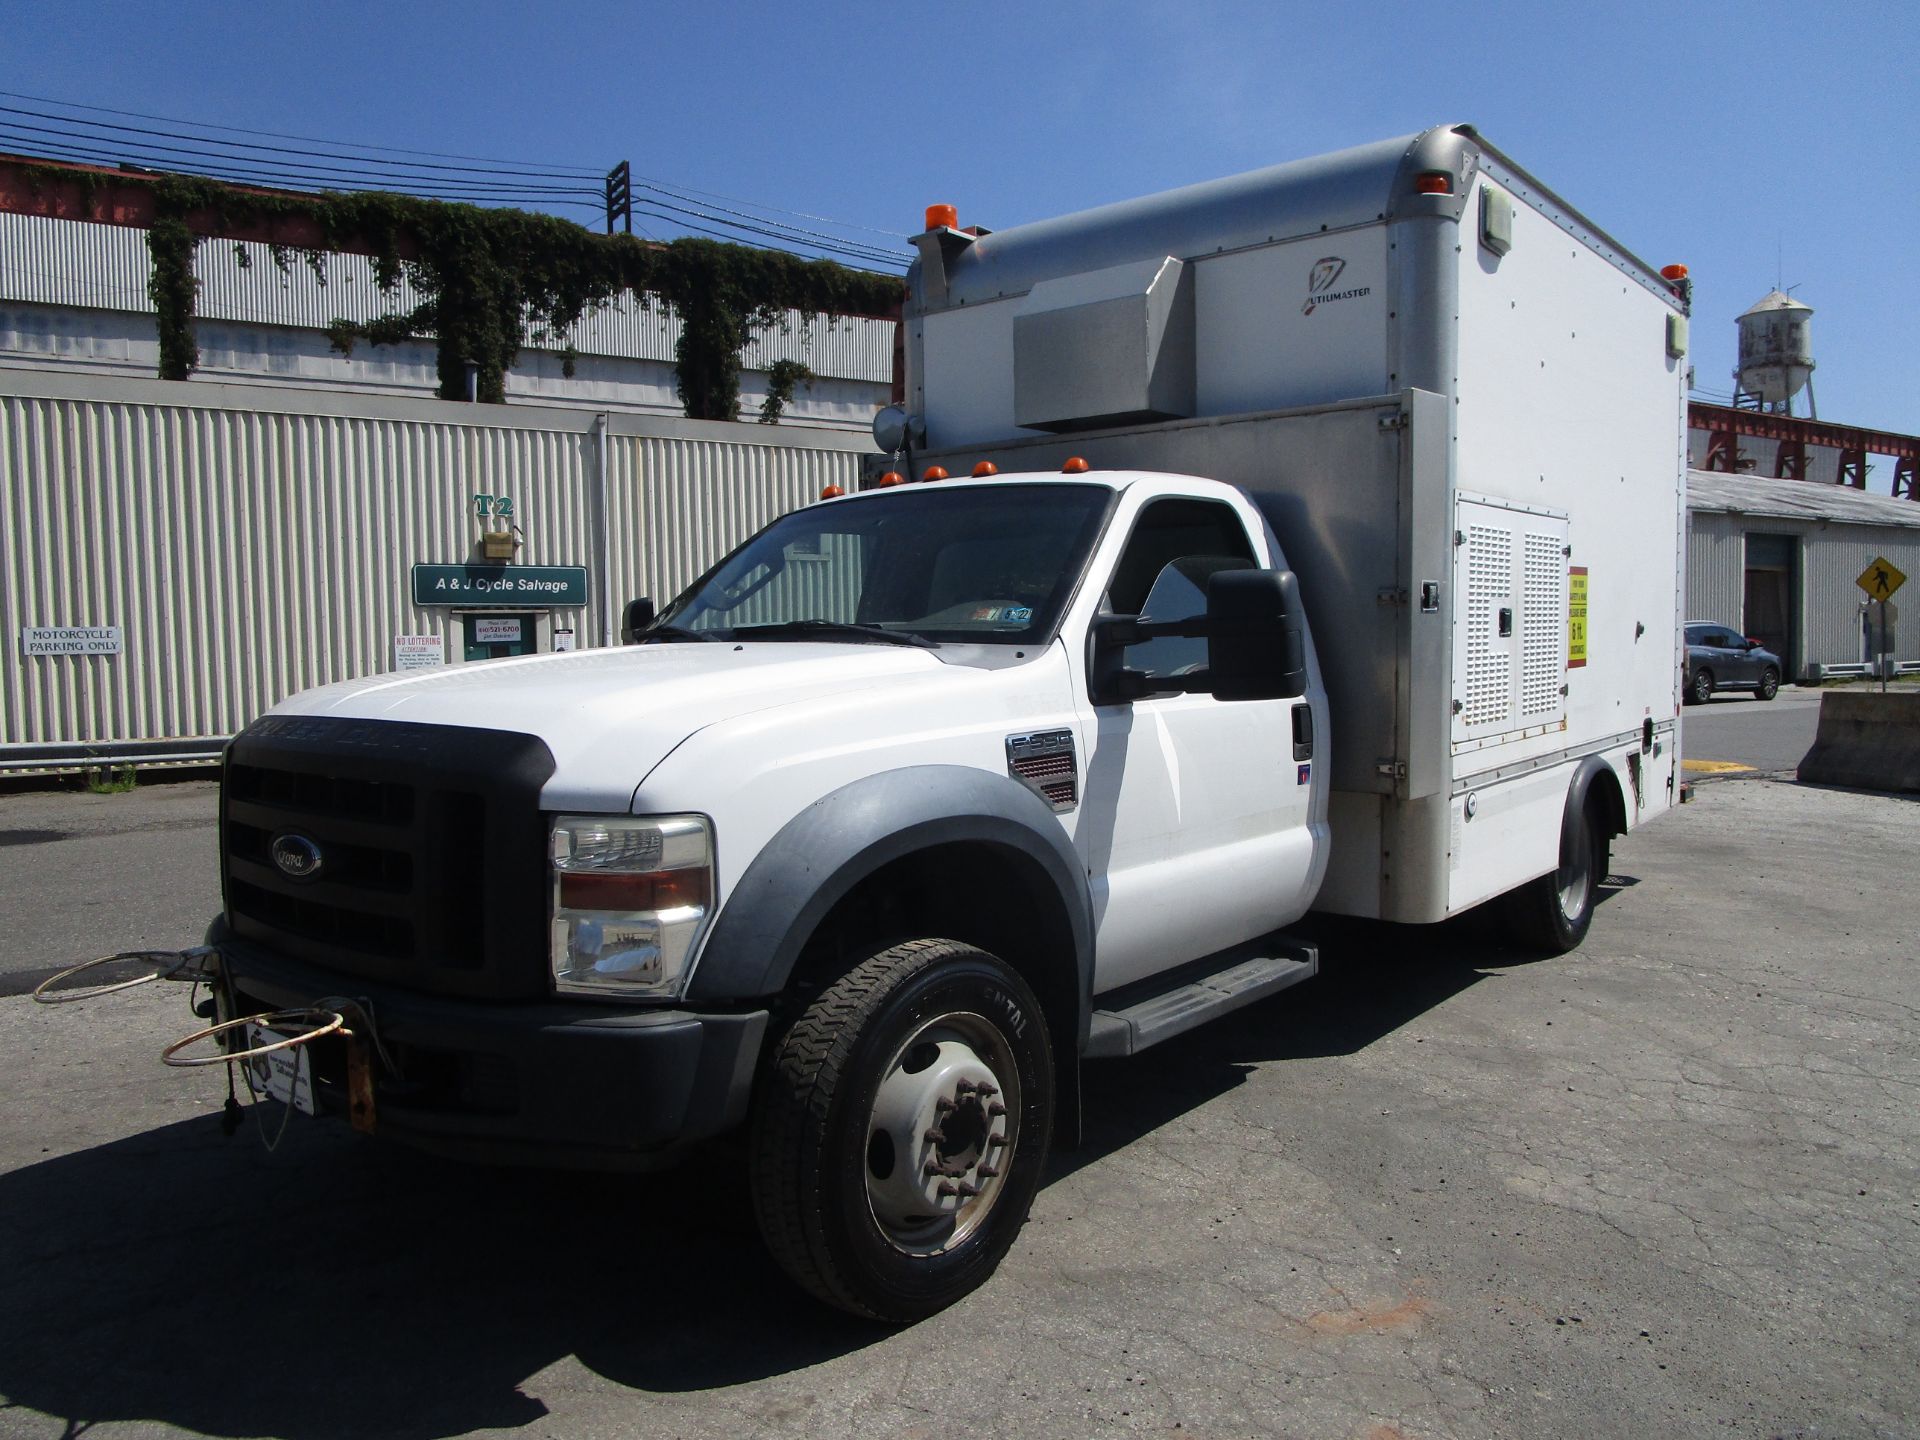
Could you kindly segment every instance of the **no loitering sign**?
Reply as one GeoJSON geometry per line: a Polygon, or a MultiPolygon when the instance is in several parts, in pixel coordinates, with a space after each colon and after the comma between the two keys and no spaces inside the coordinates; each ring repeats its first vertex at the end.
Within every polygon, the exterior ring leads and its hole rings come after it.
{"type": "Polygon", "coordinates": [[[101,655],[120,655],[123,651],[122,634],[119,626],[28,626],[21,629],[22,654],[26,656],[101,655]]]}

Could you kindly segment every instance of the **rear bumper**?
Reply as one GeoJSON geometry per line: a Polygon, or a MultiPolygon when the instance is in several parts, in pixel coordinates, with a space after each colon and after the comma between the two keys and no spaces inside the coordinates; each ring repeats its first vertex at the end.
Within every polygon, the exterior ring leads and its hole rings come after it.
{"type": "MultiPolygon", "coordinates": [[[[701,1014],[679,1009],[627,1009],[571,1003],[491,1003],[446,999],[339,975],[234,938],[216,921],[207,940],[219,946],[239,1014],[323,1006],[330,997],[354,1001],[369,1015],[393,1070],[374,1058],[375,1132],[421,1148],[493,1163],[527,1163],[615,1169],[650,1168],[670,1161],[687,1144],[721,1134],[744,1121],[768,1014],[763,1010],[701,1014]]],[[[346,1117],[346,1045],[324,1039],[309,1046],[321,1112],[346,1117]]]]}

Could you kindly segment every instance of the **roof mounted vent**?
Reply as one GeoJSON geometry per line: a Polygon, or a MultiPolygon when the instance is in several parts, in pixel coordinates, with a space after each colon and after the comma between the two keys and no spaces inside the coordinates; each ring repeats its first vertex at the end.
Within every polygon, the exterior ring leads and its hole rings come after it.
{"type": "Polygon", "coordinates": [[[1193,279],[1187,264],[1168,256],[1036,283],[1013,322],[1015,423],[1021,427],[1060,432],[1191,416],[1195,413],[1195,349],[1193,279]]]}

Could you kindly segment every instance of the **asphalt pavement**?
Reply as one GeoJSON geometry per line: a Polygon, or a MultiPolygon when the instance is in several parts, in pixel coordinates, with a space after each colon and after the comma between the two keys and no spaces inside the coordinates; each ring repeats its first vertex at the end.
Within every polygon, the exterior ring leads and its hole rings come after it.
{"type": "MultiPolygon", "coordinates": [[[[1133,1060],[1091,1067],[1086,1147],[1056,1156],[1023,1238],[990,1284],[941,1317],[897,1332],[827,1312],[790,1288],[754,1238],[738,1155],[720,1151],[679,1172],[647,1178],[475,1170],[254,1106],[237,1136],[220,1133],[221,1076],[164,1069],[157,1051],[195,1026],[183,986],[164,983],[62,1008],[0,997],[0,1436],[441,1436],[502,1432],[585,1437],[1291,1436],[1359,1440],[1687,1436],[1912,1437],[1920,1433],[1920,1016],[1913,989],[1920,893],[1868,858],[1911,853],[1920,801],[1747,779],[1702,787],[1695,802],[1623,839],[1587,945],[1558,960],[1520,955],[1473,917],[1436,929],[1327,925],[1321,978],[1133,1060]]],[[[13,952],[196,938],[209,891],[207,794],[70,806],[0,799],[6,828],[60,833],[8,848],[6,913],[13,952]]]]}
{"type": "Polygon", "coordinates": [[[1683,753],[1691,779],[1699,780],[1749,772],[1791,776],[1814,740],[1822,692],[1821,688],[1784,686],[1773,701],[1760,701],[1749,693],[1727,692],[1715,695],[1705,704],[1683,708],[1683,753]]]}

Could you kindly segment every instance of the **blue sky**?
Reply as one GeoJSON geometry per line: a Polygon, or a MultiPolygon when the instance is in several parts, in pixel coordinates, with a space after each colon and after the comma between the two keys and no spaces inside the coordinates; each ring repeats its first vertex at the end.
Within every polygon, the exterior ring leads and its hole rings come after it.
{"type": "Polygon", "coordinates": [[[1920,181],[1914,172],[1920,105],[1911,62],[1920,49],[1920,6],[1886,4],[1447,5],[1240,3],[835,4],[402,3],[321,5],[0,0],[0,89],[67,101],[345,141],[604,169],[626,158],[639,176],[905,235],[930,201],[952,201],[966,222],[994,228],[1457,120],[1469,122],[1650,262],[1686,261],[1696,277],[1694,359],[1701,388],[1730,393],[1736,316],[1782,278],[1815,310],[1816,388],[1823,419],[1920,433],[1920,181]]]}

